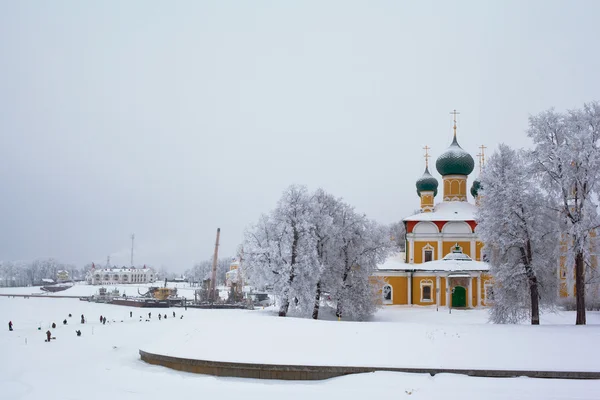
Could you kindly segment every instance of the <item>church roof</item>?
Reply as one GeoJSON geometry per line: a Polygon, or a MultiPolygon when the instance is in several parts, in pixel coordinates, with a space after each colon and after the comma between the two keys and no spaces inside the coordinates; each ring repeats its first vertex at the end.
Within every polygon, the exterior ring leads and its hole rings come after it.
{"type": "Polygon", "coordinates": [[[459,201],[453,202],[443,202],[437,204],[432,212],[424,212],[415,214],[404,219],[404,221],[471,221],[475,220],[475,215],[477,207],[471,203],[459,201]]]}
{"type": "Polygon", "coordinates": [[[468,175],[474,170],[474,161],[472,157],[468,152],[461,148],[457,141],[456,137],[455,135],[453,141],[447,150],[441,155],[439,157],[436,162],[436,168],[442,176],[449,175],[468,175]]]}
{"type": "Polygon", "coordinates": [[[417,180],[416,184],[417,192],[420,196],[421,191],[434,191],[434,198],[437,194],[438,182],[436,178],[431,175],[427,166],[422,177],[417,180]]]}
{"type": "Polygon", "coordinates": [[[446,271],[450,272],[469,271],[489,271],[489,264],[485,262],[475,261],[466,255],[459,253],[451,253],[447,255],[442,259],[418,264],[409,264],[405,263],[405,253],[397,253],[387,258],[384,263],[377,266],[378,271],[405,271],[409,270],[424,271],[446,271]]]}

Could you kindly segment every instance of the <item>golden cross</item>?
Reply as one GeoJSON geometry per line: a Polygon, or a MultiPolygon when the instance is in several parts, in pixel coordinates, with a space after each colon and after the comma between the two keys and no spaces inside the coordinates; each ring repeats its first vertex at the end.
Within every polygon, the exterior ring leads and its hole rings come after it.
{"type": "Polygon", "coordinates": [[[478,155],[480,158],[479,162],[480,172],[481,172],[485,162],[485,156],[484,151],[487,147],[483,145],[482,145],[478,148],[481,150],[479,155],[478,153],[478,155]]]}
{"type": "Polygon", "coordinates": [[[424,155],[426,162],[426,168],[428,168],[428,158],[430,158],[431,157],[428,152],[431,148],[426,145],[426,146],[422,148],[425,150],[425,155],[424,155]]]}
{"type": "Polygon", "coordinates": [[[451,112],[449,113],[453,115],[453,120],[454,124],[453,128],[454,132],[454,138],[456,138],[456,133],[457,127],[456,122],[457,124],[456,117],[457,115],[461,113],[459,111],[458,113],[455,109],[451,112]]]}

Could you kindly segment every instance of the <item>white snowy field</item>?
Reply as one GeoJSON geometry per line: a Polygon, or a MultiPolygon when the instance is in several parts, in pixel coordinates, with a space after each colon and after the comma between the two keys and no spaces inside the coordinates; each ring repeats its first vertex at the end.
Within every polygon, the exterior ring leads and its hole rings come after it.
{"type": "MultiPolygon", "coordinates": [[[[59,296],[79,296],[77,297],[91,296],[97,294],[100,287],[104,287],[111,291],[114,289],[118,289],[120,293],[129,296],[136,296],[146,293],[151,286],[163,286],[163,282],[156,282],[152,284],[122,284],[101,286],[97,285],[90,285],[80,282],[63,291],[57,292],[46,292],[41,290],[40,287],[0,287],[0,294],[19,295],[42,295],[52,297],[59,296]]],[[[190,299],[194,299],[194,292],[198,287],[191,287],[186,283],[178,283],[168,282],[167,286],[171,288],[177,288],[178,296],[190,299]]]]}
{"type": "MultiPolygon", "coordinates": [[[[261,399],[330,399],[334,398],[361,399],[367,396],[415,399],[456,399],[475,398],[498,399],[599,399],[600,381],[541,380],[526,378],[475,378],[446,374],[433,377],[417,374],[385,373],[364,374],[313,382],[268,381],[221,378],[184,373],[146,364],[139,359],[138,350],[160,346],[189,349],[192,353],[211,359],[249,360],[250,355],[260,356],[282,363],[299,358],[297,348],[304,349],[303,359],[345,364],[361,359],[382,360],[379,356],[369,356],[384,351],[401,358],[395,362],[401,365],[409,354],[421,351],[424,358],[430,354],[420,344],[427,343],[441,351],[453,352],[452,346],[466,340],[476,340],[477,346],[471,352],[483,359],[498,357],[494,349],[498,340],[506,336],[514,344],[501,359],[519,358],[523,348],[518,342],[531,343],[536,336],[544,341],[556,334],[551,347],[562,347],[558,362],[544,357],[544,370],[563,362],[579,366],[598,366],[594,344],[600,336],[599,326],[575,327],[570,325],[574,318],[572,313],[552,315],[547,326],[497,326],[486,324],[486,310],[444,312],[429,308],[387,308],[376,315],[375,321],[362,323],[274,318],[272,311],[165,309],[140,309],[84,302],[75,299],[15,298],[0,297],[0,320],[5,326],[0,331],[0,398],[5,399],[159,399],[188,396],[261,399]],[[570,346],[583,340],[590,344],[584,353],[571,356],[570,346]],[[57,340],[44,343],[45,332],[53,321],[58,327],[50,330],[57,340]],[[104,325],[98,323],[101,313],[111,322],[104,325]],[[150,323],[138,317],[152,311],[150,323]],[[157,312],[168,315],[167,320],[157,321],[157,312]],[[82,312],[89,321],[83,325],[78,322],[82,312]],[[13,333],[8,331],[9,319],[15,324],[13,333]],[[82,329],[82,337],[75,336],[75,329],[82,329]],[[410,337],[419,342],[403,342],[410,337]],[[571,360],[581,358],[581,365],[571,360]],[[61,325],[66,317],[69,325],[61,325]]],[[[598,314],[590,314],[589,321],[599,323],[598,314]]]]}

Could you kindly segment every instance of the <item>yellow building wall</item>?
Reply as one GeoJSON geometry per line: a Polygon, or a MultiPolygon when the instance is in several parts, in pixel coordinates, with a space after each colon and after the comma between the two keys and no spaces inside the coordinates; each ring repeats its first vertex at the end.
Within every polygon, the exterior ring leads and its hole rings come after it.
{"type": "Polygon", "coordinates": [[[470,283],[472,290],[472,303],[473,307],[476,307],[478,305],[477,302],[479,290],[477,284],[477,278],[472,278],[470,283]]]}
{"type": "Polygon", "coordinates": [[[415,253],[413,259],[415,263],[419,264],[424,262],[423,255],[423,248],[428,245],[433,247],[433,260],[438,260],[438,252],[437,241],[414,241],[414,251],[415,253]]]}
{"type": "Polygon", "coordinates": [[[400,276],[396,277],[384,277],[385,282],[389,284],[392,288],[392,304],[397,305],[404,305],[408,304],[408,277],[404,277],[400,276]]]}
{"type": "Polygon", "coordinates": [[[466,200],[467,185],[467,181],[466,177],[455,176],[451,178],[449,177],[443,177],[444,192],[443,195],[444,198],[458,198],[466,200]]]}
{"type": "MultiPolygon", "coordinates": [[[[442,252],[444,256],[448,254],[449,253],[451,253],[452,249],[457,242],[455,241],[444,241],[442,245],[443,252],[442,252]]],[[[470,242],[462,241],[457,244],[462,248],[462,252],[472,258],[470,246],[471,246],[470,242]]]]}

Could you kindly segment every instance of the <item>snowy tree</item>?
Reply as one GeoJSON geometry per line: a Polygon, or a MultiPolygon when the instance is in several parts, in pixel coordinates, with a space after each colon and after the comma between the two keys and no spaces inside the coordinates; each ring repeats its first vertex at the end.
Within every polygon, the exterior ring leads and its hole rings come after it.
{"type": "MultiPolygon", "coordinates": [[[[389,234],[398,250],[402,252],[405,251],[406,241],[406,235],[405,226],[403,222],[398,222],[390,225],[389,230],[389,234]]],[[[421,211],[420,210],[417,212],[415,214],[421,211]]]]}
{"type": "Polygon", "coordinates": [[[244,244],[245,270],[247,275],[255,285],[271,287],[280,301],[280,316],[286,316],[291,304],[296,315],[318,318],[320,308],[324,305],[335,310],[338,315],[350,319],[364,319],[375,311],[376,290],[370,281],[371,275],[378,262],[382,262],[393,245],[389,235],[389,228],[381,226],[356,213],[352,207],[322,190],[309,194],[304,187],[292,186],[285,192],[276,209],[267,215],[262,215],[257,224],[247,230],[244,244]]]}
{"type": "MultiPolygon", "coordinates": [[[[185,272],[185,276],[197,283],[207,279],[211,279],[212,275],[213,261],[211,256],[211,258],[197,263],[190,269],[185,272]]],[[[231,263],[231,258],[219,258],[217,261],[217,270],[216,279],[217,285],[224,284],[226,279],[226,274],[229,270],[231,263]]]]}
{"type": "Polygon", "coordinates": [[[530,168],[523,154],[502,144],[486,165],[481,177],[480,205],[477,218],[478,222],[477,233],[485,244],[484,253],[490,264],[490,271],[494,279],[494,301],[491,312],[491,320],[497,323],[515,323],[528,317],[534,325],[539,324],[539,305],[553,305],[556,298],[556,272],[559,231],[556,211],[540,188],[539,183],[528,170],[530,168]]]}
{"type": "MultiPolygon", "coordinates": [[[[563,242],[567,249],[567,277],[575,276],[576,315],[576,324],[586,324],[585,288],[586,276],[586,267],[592,264],[591,250],[593,246],[591,240],[599,225],[596,200],[598,195],[598,186],[600,178],[600,103],[594,102],[589,104],[584,104],[583,108],[561,113],[550,110],[543,112],[536,116],[530,117],[528,134],[533,140],[536,148],[530,153],[537,171],[543,179],[544,186],[560,204],[560,209],[564,222],[563,242]]],[[[572,285],[566,289],[570,292],[572,285]]]]}
{"type": "Polygon", "coordinates": [[[292,299],[297,312],[301,314],[308,312],[309,298],[315,298],[312,294],[318,278],[314,273],[314,268],[317,264],[314,238],[311,232],[311,210],[308,192],[306,188],[301,186],[292,186],[285,191],[276,208],[269,216],[262,216],[258,224],[247,232],[244,247],[248,274],[259,284],[272,286],[280,302],[279,316],[286,316],[292,299]]]}
{"type": "Polygon", "coordinates": [[[338,222],[340,229],[340,233],[334,245],[338,255],[333,261],[333,270],[337,275],[337,285],[332,288],[332,297],[336,299],[336,316],[359,320],[363,320],[375,311],[377,289],[371,284],[370,279],[378,264],[383,262],[393,248],[393,244],[389,236],[389,229],[367,219],[365,215],[358,215],[351,206],[344,205],[340,214],[338,222]]]}

